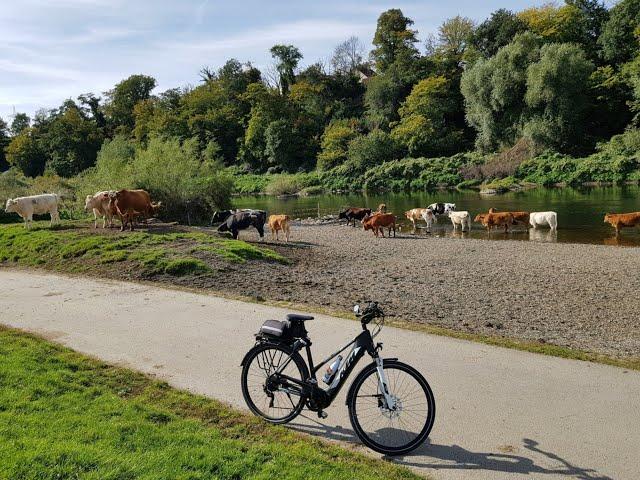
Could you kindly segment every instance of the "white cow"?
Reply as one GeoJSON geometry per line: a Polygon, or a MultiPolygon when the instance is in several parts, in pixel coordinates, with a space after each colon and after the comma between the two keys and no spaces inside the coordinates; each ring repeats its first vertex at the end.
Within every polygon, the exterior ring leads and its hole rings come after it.
{"type": "Polygon", "coordinates": [[[449,217],[453,225],[454,231],[457,230],[457,226],[460,225],[463,232],[465,231],[465,224],[467,227],[467,231],[471,231],[471,220],[470,215],[468,211],[449,211],[449,217]]]}
{"type": "Polygon", "coordinates": [[[529,221],[532,227],[535,229],[540,226],[549,226],[552,231],[555,231],[557,228],[557,213],[552,211],[548,211],[546,212],[531,212],[530,214],[529,221]]]}
{"type": "Polygon", "coordinates": [[[422,219],[425,221],[427,229],[427,233],[431,231],[431,227],[433,223],[436,219],[434,214],[432,210],[427,208],[428,209],[420,209],[422,210],[421,215],[422,219]]]}
{"type": "Polygon", "coordinates": [[[98,216],[102,216],[103,220],[103,227],[105,229],[108,221],[109,228],[113,226],[113,211],[110,205],[110,194],[116,192],[110,191],[102,191],[95,194],[86,196],[85,207],[85,211],[92,209],[94,216],[94,228],[97,228],[97,220],[98,216]]]}
{"type": "Polygon", "coordinates": [[[30,228],[30,224],[33,220],[33,215],[49,213],[51,218],[51,226],[55,222],[59,222],[59,217],[58,208],[60,200],[59,196],[55,194],[44,194],[24,197],[18,197],[14,199],[8,199],[5,208],[5,212],[14,212],[24,219],[25,223],[25,228],[30,228]]]}

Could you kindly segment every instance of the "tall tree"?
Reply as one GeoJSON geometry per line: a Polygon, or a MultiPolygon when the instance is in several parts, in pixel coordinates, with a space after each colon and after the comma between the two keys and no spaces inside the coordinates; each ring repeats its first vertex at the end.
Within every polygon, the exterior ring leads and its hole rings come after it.
{"type": "Polygon", "coordinates": [[[0,172],[5,170],[10,166],[6,160],[6,156],[5,149],[8,145],[10,141],[9,134],[8,124],[0,117],[0,172]]]}
{"type": "Polygon", "coordinates": [[[9,164],[16,167],[27,176],[32,177],[40,175],[44,172],[46,160],[47,160],[45,152],[43,151],[32,127],[24,128],[18,135],[12,137],[11,141],[6,149],[6,157],[9,164]]]}
{"type": "Polygon", "coordinates": [[[491,13],[491,17],[480,24],[476,29],[473,35],[471,42],[475,48],[483,54],[485,58],[491,57],[497,53],[498,49],[510,43],[518,33],[523,33],[527,28],[527,24],[512,12],[505,9],[500,9],[491,13]]]}
{"type": "Polygon", "coordinates": [[[331,61],[331,65],[334,71],[339,74],[349,74],[354,72],[356,68],[360,66],[363,62],[364,50],[365,50],[364,46],[356,36],[352,36],[335,47],[331,61]]]}
{"type": "Polygon", "coordinates": [[[156,80],[152,77],[144,75],[133,75],[116,84],[114,88],[106,93],[107,99],[106,112],[111,128],[126,133],[130,133],[133,129],[135,125],[134,108],[137,103],[150,98],[152,90],[156,87],[156,80]]]}
{"type": "Polygon", "coordinates": [[[274,45],[270,50],[272,57],[277,60],[276,68],[279,75],[280,88],[283,95],[288,93],[290,87],[295,81],[295,71],[299,63],[303,56],[299,49],[292,45],[274,45]]]}
{"type": "Polygon", "coordinates": [[[640,0],[621,0],[609,11],[609,19],[604,25],[602,33],[598,41],[602,48],[602,52],[604,59],[615,64],[620,64],[631,60],[636,54],[638,50],[638,45],[635,39],[640,25],[640,0]]]}
{"type": "Polygon", "coordinates": [[[31,119],[27,114],[23,113],[17,113],[12,120],[10,132],[12,136],[16,136],[26,129],[31,125],[31,119]]]}
{"type": "Polygon", "coordinates": [[[452,55],[461,56],[465,51],[472,38],[475,26],[474,20],[459,15],[445,21],[440,27],[438,33],[438,47],[447,53],[452,55]]]}
{"type": "Polygon", "coordinates": [[[409,28],[415,22],[404,15],[400,9],[391,9],[382,13],[378,19],[377,26],[373,41],[373,45],[376,47],[371,53],[379,73],[383,73],[392,65],[396,63],[405,66],[410,65],[418,56],[416,31],[409,28]]]}

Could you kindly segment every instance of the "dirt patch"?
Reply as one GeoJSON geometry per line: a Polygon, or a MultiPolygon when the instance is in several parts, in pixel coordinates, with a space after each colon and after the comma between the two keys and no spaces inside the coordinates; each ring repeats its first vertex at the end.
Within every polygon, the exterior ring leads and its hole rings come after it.
{"type": "MultiPolygon", "coordinates": [[[[640,355],[640,331],[638,324],[640,256],[637,249],[571,244],[543,244],[511,241],[493,242],[478,240],[401,235],[394,239],[377,239],[357,228],[333,225],[295,227],[290,245],[265,242],[267,246],[293,261],[290,265],[262,262],[248,262],[244,264],[219,264],[212,274],[195,278],[172,279],[173,283],[253,297],[292,302],[348,311],[354,303],[372,298],[383,303],[386,311],[406,320],[487,335],[497,335],[570,347],[621,357],[640,355]]],[[[257,240],[253,233],[243,233],[245,239],[257,240]]]]}

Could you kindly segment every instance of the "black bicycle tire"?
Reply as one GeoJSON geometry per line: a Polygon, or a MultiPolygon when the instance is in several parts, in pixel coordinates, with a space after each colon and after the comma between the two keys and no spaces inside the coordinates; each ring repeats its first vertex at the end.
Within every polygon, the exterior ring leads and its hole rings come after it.
{"type": "Polygon", "coordinates": [[[363,430],[357,418],[356,402],[357,394],[363,383],[372,373],[375,374],[377,364],[373,363],[365,367],[354,380],[350,392],[351,394],[348,399],[348,404],[349,418],[354,431],[360,440],[369,448],[384,455],[390,456],[394,456],[406,454],[419,447],[428,437],[435,422],[435,418],[436,408],[434,395],[427,381],[421,373],[409,365],[395,360],[384,360],[384,368],[397,368],[404,371],[415,378],[422,387],[427,399],[429,408],[428,415],[424,427],[416,438],[407,444],[399,447],[386,447],[370,439],[363,430]]]}
{"type": "MultiPolygon", "coordinates": [[[[292,353],[292,349],[284,344],[267,343],[257,345],[250,350],[247,355],[244,362],[241,377],[241,387],[244,400],[251,412],[270,423],[277,424],[284,424],[290,422],[300,414],[306,403],[306,398],[300,396],[300,402],[290,415],[277,419],[266,416],[261,411],[254,403],[248,390],[247,379],[250,366],[253,361],[259,353],[265,350],[272,349],[280,350],[289,355],[292,353]]],[[[292,360],[297,366],[303,380],[309,378],[308,368],[300,354],[296,352],[292,355],[292,360]]]]}

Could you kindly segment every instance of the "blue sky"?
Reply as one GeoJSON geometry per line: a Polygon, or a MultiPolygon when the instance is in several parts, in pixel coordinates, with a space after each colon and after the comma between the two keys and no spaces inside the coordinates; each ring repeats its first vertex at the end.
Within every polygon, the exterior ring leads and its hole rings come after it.
{"type": "Polygon", "coordinates": [[[58,107],[64,99],[88,92],[102,93],[130,74],[141,73],[153,76],[158,80],[158,91],[198,83],[198,72],[204,64],[216,68],[232,57],[264,67],[272,63],[268,49],[276,43],[292,43],[302,50],[305,65],[321,59],[328,60],[335,45],[352,35],[357,35],[368,48],[373,36],[378,15],[387,8],[401,8],[406,15],[413,19],[421,41],[434,32],[444,19],[460,14],[480,21],[496,9],[507,6],[514,11],[542,2],[520,0],[490,0],[410,1],[300,0],[296,1],[140,0],[20,0],[4,4],[0,10],[0,116],[7,121],[13,107],[30,115],[40,108],[58,107]]]}

